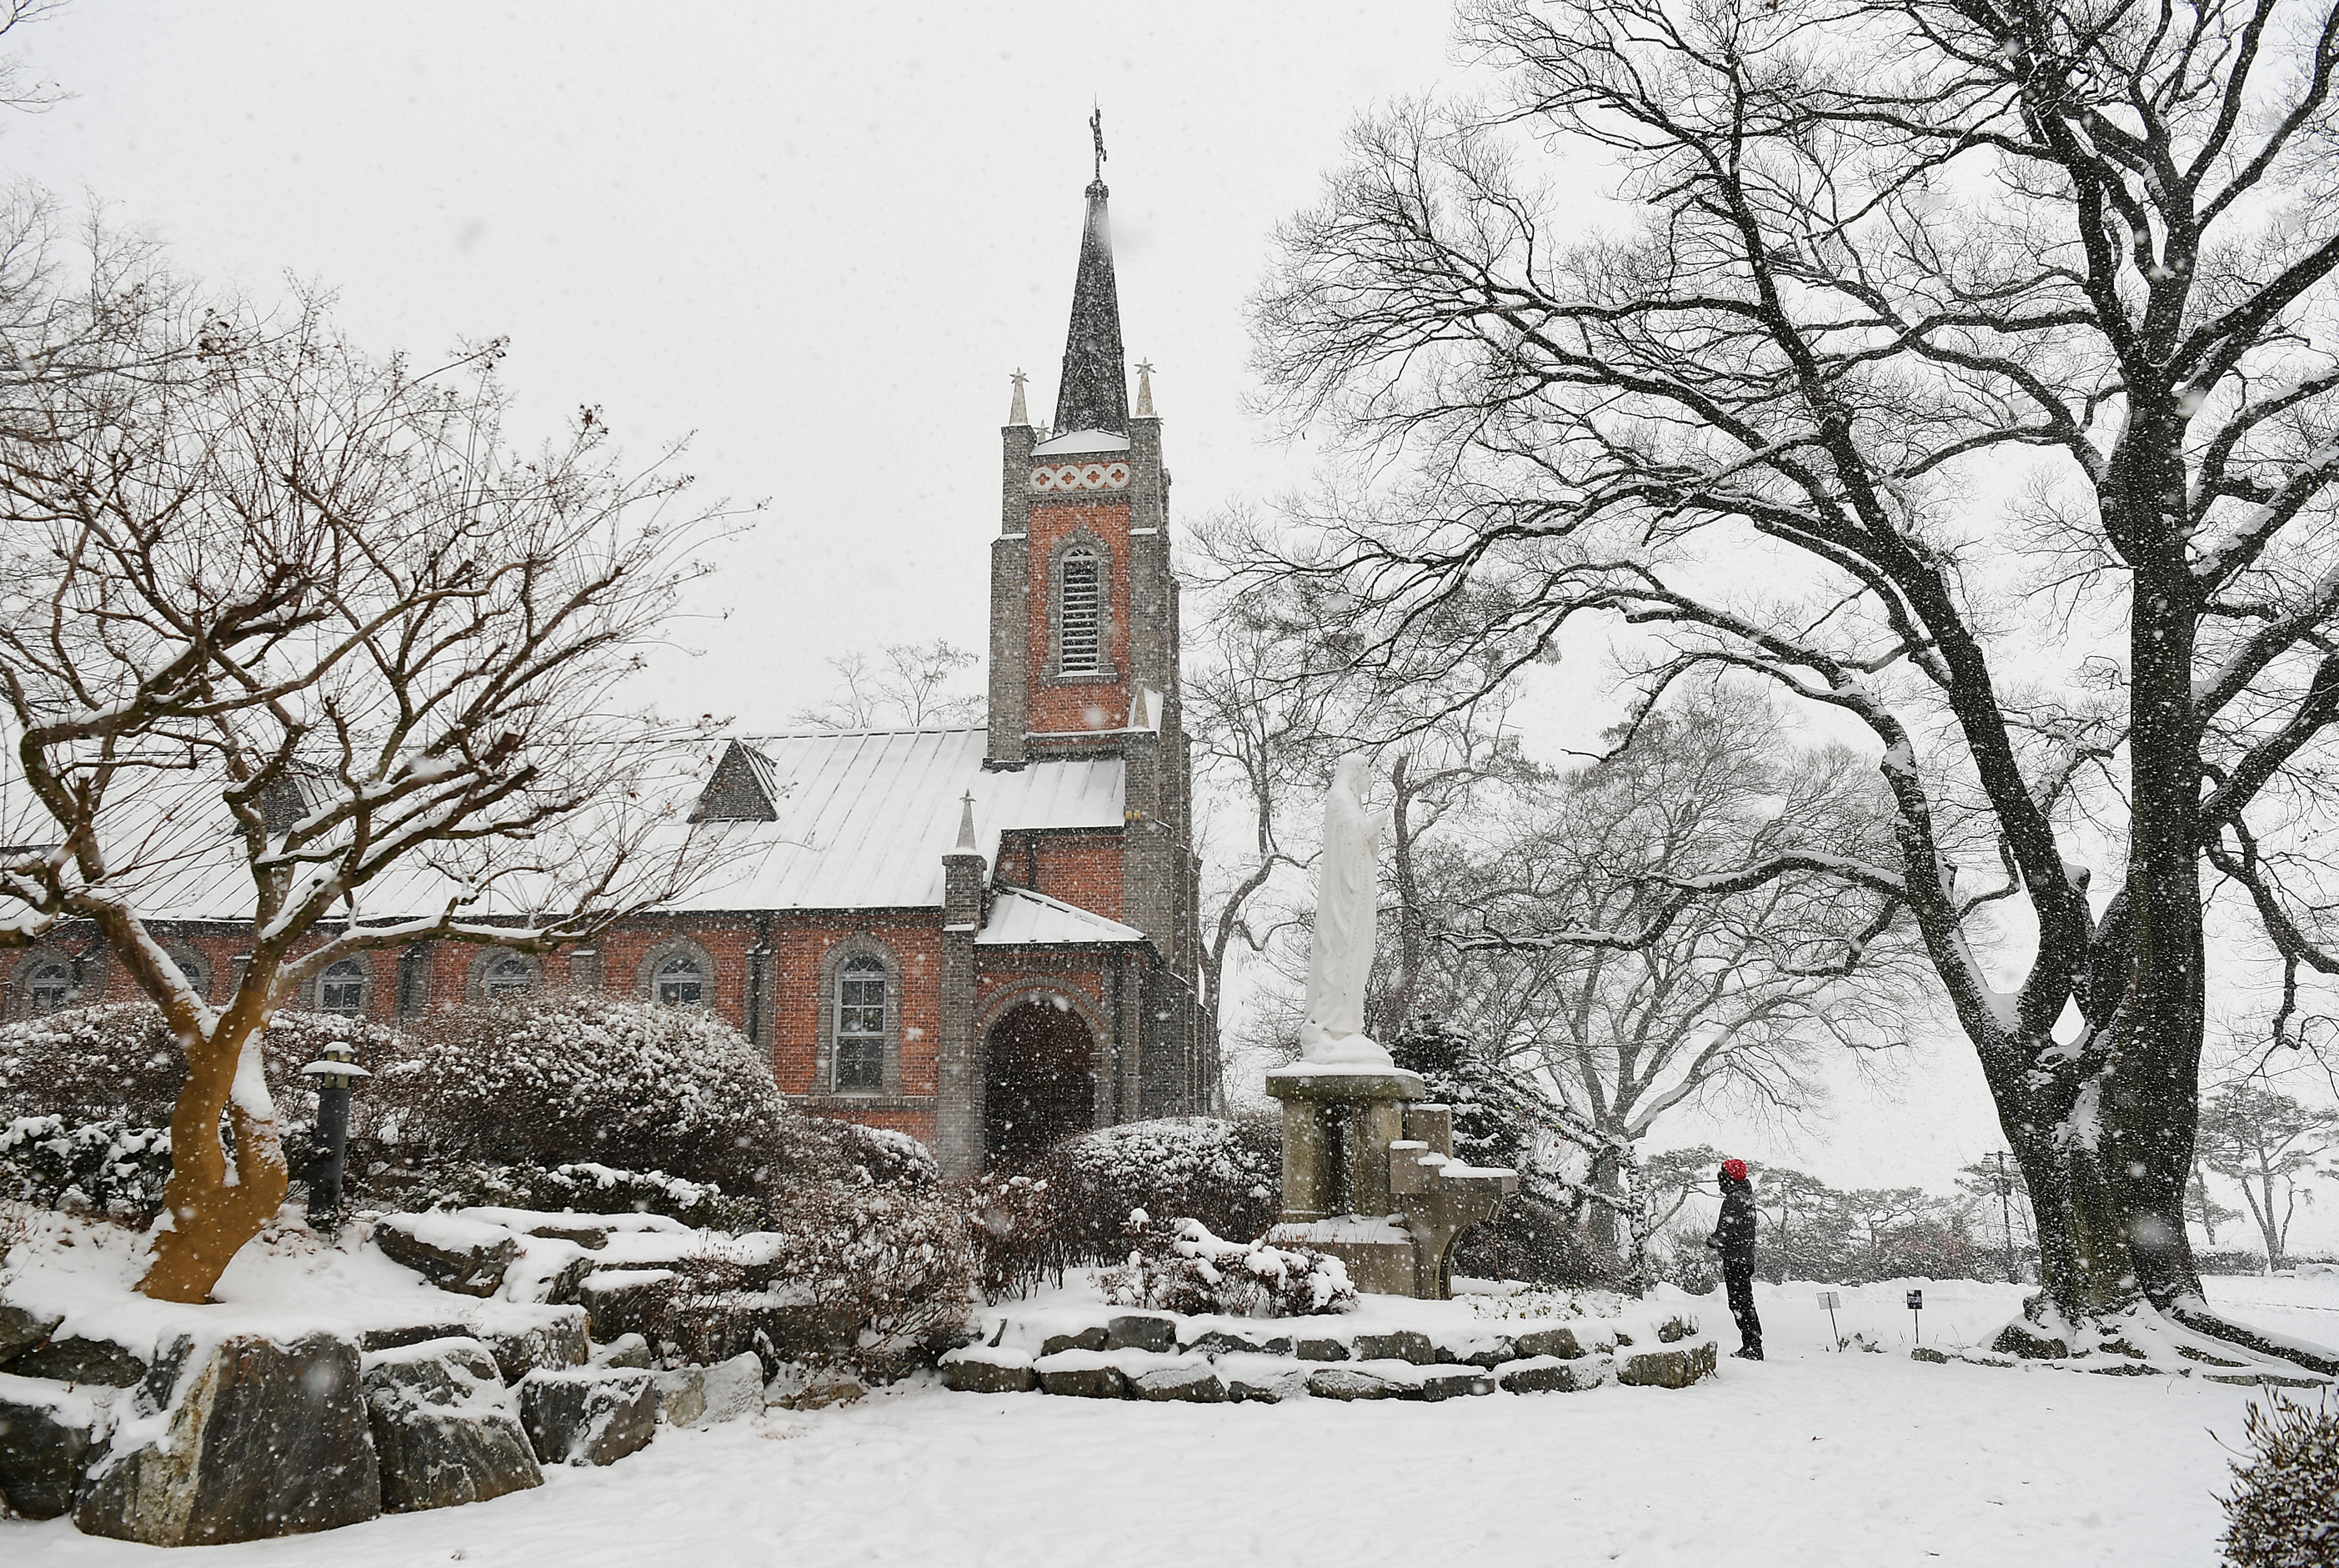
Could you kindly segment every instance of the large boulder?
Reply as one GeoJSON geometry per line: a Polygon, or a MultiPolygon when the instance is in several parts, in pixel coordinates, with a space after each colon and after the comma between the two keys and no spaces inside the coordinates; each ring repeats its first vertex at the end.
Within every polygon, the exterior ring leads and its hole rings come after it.
{"type": "Polygon", "coordinates": [[[365,1357],[361,1383],[380,1465],[382,1504],[392,1511],[419,1511],[478,1502],[542,1484],[542,1472],[520,1420],[516,1399],[502,1383],[497,1362],[486,1345],[456,1337],[391,1349],[365,1357]]]}
{"type": "Polygon", "coordinates": [[[518,1386],[523,1425],[538,1458],[545,1463],[605,1466],[646,1446],[654,1438],[658,1409],[658,1389],[653,1376],[646,1371],[590,1367],[531,1372],[518,1386]]]}
{"type": "Polygon", "coordinates": [[[761,1359],[750,1351],[713,1366],[691,1366],[656,1374],[663,1415],[669,1425],[686,1427],[710,1425],[743,1415],[760,1413],[765,1404],[761,1359]]]}
{"type": "Polygon", "coordinates": [[[205,1342],[182,1335],[164,1347],[133,1396],[111,1451],[91,1468],[74,1508],[74,1523],[83,1533],[172,1546],[234,1542],[325,1530],[370,1518],[381,1511],[380,1477],[361,1389],[360,1353],[355,1344],[321,1331],[284,1341],[243,1332],[205,1342]]]}
{"type": "Polygon", "coordinates": [[[476,1219],[448,1214],[407,1214],[386,1217],[376,1224],[372,1239],[384,1254],[447,1291],[483,1297],[493,1296],[502,1284],[507,1270],[520,1253],[520,1244],[505,1228],[476,1219]]]}
{"type": "Polygon", "coordinates": [[[31,1519],[52,1519],[71,1510],[74,1494],[93,1450],[101,1445],[99,1415],[90,1396],[55,1383],[0,1373],[0,1494],[17,1514],[31,1519]]]}

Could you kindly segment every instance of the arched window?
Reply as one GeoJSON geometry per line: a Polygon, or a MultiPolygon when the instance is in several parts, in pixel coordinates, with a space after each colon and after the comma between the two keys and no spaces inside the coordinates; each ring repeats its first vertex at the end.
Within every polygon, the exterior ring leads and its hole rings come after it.
{"type": "Polygon", "coordinates": [[[1059,640],[1061,674],[1092,673],[1102,666],[1102,577],[1100,558],[1092,550],[1080,547],[1064,555],[1060,567],[1059,640]]]}
{"type": "Polygon", "coordinates": [[[839,1091],[874,1091],[883,1089],[887,1003],[887,976],[883,961],[869,953],[851,957],[837,971],[834,1088],[839,1091]]]}
{"type": "Polygon", "coordinates": [[[524,995],[536,988],[538,978],[537,967],[527,956],[518,953],[505,953],[490,959],[482,968],[479,978],[479,991],[489,1001],[508,999],[524,995]]]}
{"type": "Polygon", "coordinates": [[[676,952],[666,959],[656,969],[652,988],[654,1000],[661,1005],[695,1007],[702,1004],[705,979],[703,969],[697,958],[689,952],[676,952]]]}
{"type": "Polygon", "coordinates": [[[67,1006],[73,999],[74,989],[70,967],[64,962],[51,962],[35,966],[24,981],[27,1011],[34,1015],[52,1013],[67,1006]]]}
{"type": "Polygon", "coordinates": [[[199,952],[182,944],[174,943],[165,948],[166,955],[197,996],[209,1000],[211,991],[211,967],[199,952]]]}
{"type": "Polygon", "coordinates": [[[347,958],[329,967],[319,976],[316,991],[318,1011],[353,1017],[363,1013],[368,973],[366,965],[355,958],[347,958]]]}

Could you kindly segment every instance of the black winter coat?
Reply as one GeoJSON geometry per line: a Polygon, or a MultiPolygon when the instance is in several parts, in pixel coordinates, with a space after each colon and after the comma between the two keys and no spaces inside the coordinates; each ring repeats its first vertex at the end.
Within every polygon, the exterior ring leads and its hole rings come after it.
{"type": "Polygon", "coordinates": [[[1721,1215],[1708,1244],[1720,1253],[1723,1265],[1752,1268],[1755,1247],[1756,1214],[1749,1181],[1726,1182],[1721,1215]]]}

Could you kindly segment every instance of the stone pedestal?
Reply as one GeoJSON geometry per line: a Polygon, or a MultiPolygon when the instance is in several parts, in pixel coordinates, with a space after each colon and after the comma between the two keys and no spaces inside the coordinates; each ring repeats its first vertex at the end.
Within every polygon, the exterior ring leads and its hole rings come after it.
{"type": "Polygon", "coordinates": [[[1268,1239],[1277,1246],[1307,1246],[1342,1258],[1358,1290],[1434,1298],[1450,1296],[1448,1252],[1457,1232],[1494,1216],[1503,1196],[1516,1189],[1515,1171],[1466,1168],[1452,1160],[1451,1109],[1420,1103],[1427,1091],[1418,1076],[1399,1069],[1321,1066],[1303,1062],[1267,1074],[1266,1092],[1282,1102],[1284,1121],[1284,1208],[1268,1239]]]}

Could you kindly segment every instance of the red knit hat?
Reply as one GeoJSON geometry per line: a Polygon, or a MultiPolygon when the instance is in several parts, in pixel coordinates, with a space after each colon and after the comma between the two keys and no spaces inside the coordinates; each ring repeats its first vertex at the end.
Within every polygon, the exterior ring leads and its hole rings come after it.
{"type": "Polygon", "coordinates": [[[1732,1158],[1723,1161],[1720,1169],[1722,1176],[1733,1181],[1745,1181],[1748,1178],[1748,1167],[1742,1159],[1732,1158]]]}

